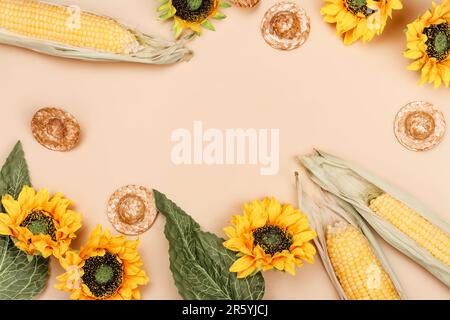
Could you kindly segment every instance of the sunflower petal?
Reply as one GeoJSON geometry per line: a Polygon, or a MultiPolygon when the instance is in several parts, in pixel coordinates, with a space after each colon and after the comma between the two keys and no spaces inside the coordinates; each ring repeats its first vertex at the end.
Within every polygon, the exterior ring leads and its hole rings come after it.
{"type": "Polygon", "coordinates": [[[248,269],[249,268],[254,264],[255,260],[254,258],[248,255],[246,255],[236,260],[232,265],[229,270],[231,271],[229,272],[241,272],[248,269]]]}
{"type": "Polygon", "coordinates": [[[225,241],[223,244],[226,248],[232,251],[239,252],[241,252],[245,254],[251,254],[251,251],[248,249],[244,240],[239,238],[232,238],[230,239],[225,241]]]}
{"type": "Polygon", "coordinates": [[[0,223],[0,235],[8,236],[12,235],[11,229],[6,225],[2,223],[0,223]]]}
{"type": "Polygon", "coordinates": [[[267,206],[268,220],[270,224],[276,224],[280,215],[282,211],[282,207],[280,203],[274,198],[271,198],[269,201],[267,206]]]}
{"type": "MultiPolygon", "coordinates": [[[[35,206],[41,208],[49,201],[50,195],[47,189],[42,189],[38,191],[35,197],[35,206]]],[[[70,206],[70,202],[69,200],[69,204],[70,206]]]]}
{"type": "Polygon", "coordinates": [[[18,197],[18,201],[21,207],[28,207],[32,205],[34,201],[34,198],[36,193],[34,189],[30,187],[26,186],[24,186],[18,197]]]}
{"type": "Polygon", "coordinates": [[[203,27],[211,31],[216,31],[214,26],[213,25],[209,20],[205,20],[202,24],[203,27]]]}
{"type": "Polygon", "coordinates": [[[238,236],[236,232],[236,229],[234,227],[228,226],[223,229],[224,233],[230,238],[233,238],[238,236]]]}
{"type": "Polygon", "coordinates": [[[21,213],[21,209],[19,203],[15,200],[9,195],[5,195],[2,199],[2,204],[8,214],[12,216],[16,215],[16,216],[20,214],[21,213]]]}

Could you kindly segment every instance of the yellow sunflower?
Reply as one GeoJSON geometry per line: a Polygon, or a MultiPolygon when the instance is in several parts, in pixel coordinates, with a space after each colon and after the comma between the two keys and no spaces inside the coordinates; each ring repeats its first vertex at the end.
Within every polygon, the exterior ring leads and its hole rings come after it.
{"type": "Polygon", "coordinates": [[[236,272],[239,279],[243,278],[260,271],[265,271],[274,268],[278,270],[285,271],[293,275],[295,274],[295,266],[302,266],[303,262],[313,263],[316,250],[310,241],[316,237],[316,232],[310,229],[306,215],[288,204],[282,205],[274,198],[267,198],[262,201],[256,200],[250,203],[244,204],[243,215],[234,215],[231,221],[232,225],[223,229],[229,239],[223,243],[227,249],[237,252],[238,258],[230,268],[230,272],[236,272]]]}
{"type": "Polygon", "coordinates": [[[174,19],[173,26],[173,30],[175,38],[179,38],[184,29],[189,29],[200,35],[202,26],[208,30],[215,31],[214,27],[209,20],[211,18],[220,20],[226,18],[225,14],[219,12],[220,8],[227,8],[231,6],[228,3],[217,0],[167,0],[157,10],[162,13],[159,18],[164,21],[172,18],[174,19]]]}
{"type": "Polygon", "coordinates": [[[391,18],[393,10],[399,10],[403,8],[401,0],[325,0],[325,4],[321,10],[321,14],[324,16],[324,20],[329,23],[336,24],[337,36],[343,36],[344,43],[348,45],[360,39],[364,42],[369,42],[377,35],[381,35],[387,23],[388,18],[391,18]]]}
{"type": "Polygon", "coordinates": [[[40,254],[45,257],[52,255],[56,250],[63,253],[68,250],[72,239],[76,238],[76,232],[81,226],[81,214],[69,209],[72,202],[64,197],[61,193],[57,193],[51,199],[49,193],[45,188],[37,192],[31,187],[25,186],[16,201],[11,195],[5,195],[2,199],[2,204],[7,213],[0,213],[0,234],[10,236],[18,248],[31,255],[40,254]]]}
{"type": "Polygon", "coordinates": [[[64,255],[59,257],[60,264],[67,272],[57,277],[59,283],[55,287],[62,291],[71,292],[70,298],[76,300],[123,300],[140,299],[140,293],[138,286],[147,284],[149,280],[144,270],[141,269],[143,263],[137,250],[139,241],[128,241],[125,236],[112,236],[107,229],[104,233],[101,226],[97,225],[91,234],[87,244],[78,251],[80,252],[69,251],[64,255]]]}
{"type": "Polygon", "coordinates": [[[404,54],[406,58],[416,60],[407,69],[415,71],[421,70],[421,84],[427,83],[433,83],[436,88],[440,87],[442,83],[447,87],[450,85],[450,0],[443,0],[439,6],[433,2],[431,11],[428,11],[416,20],[407,26],[407,49],[404,54]]]}

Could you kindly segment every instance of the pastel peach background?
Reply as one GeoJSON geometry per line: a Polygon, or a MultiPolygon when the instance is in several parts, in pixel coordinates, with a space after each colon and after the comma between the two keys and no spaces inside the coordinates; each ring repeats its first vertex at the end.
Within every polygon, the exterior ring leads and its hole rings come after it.
{"type": "MultiPolygon", "coordinates": [[[[317,147],[339,155],[368,168],[393,183],[414,194],[450,222],[450,139],[446,138],[436,149],[425,153],[414,153],[406,150],[395,139],[392,128],[394,117],[400,107],[413,100],[427,100],[440,107],[450,122],[448,89],[433,90],[430,86],[418,87],[418,75],[405,70],[408,63],[401,55],[405,45],[403,30],[404,26],[430,5],[431,1],[406,0],[404,11],[396,14],[382,37],[367,45],[361,44],[345,47],[335,35],[333,28],[322,21],[319,12],[322,1],[298,1],[311,17],[312,31],[306,46],[291,52],[281,52],[267,46],[260,35],[259,27],[263,14],[275,1],[264,1],[254,10],[227,8],[228,20],[216,22],[216,32],[205,31],[204,35],[189,44],[196,54],[190,62],[167,67],[77,62],[50,57],[11,47],[0,46],[0,82],[1,136],[0,159],[4,158],[17,139],[23,142],[35,187],[48,187],[52,192],[61,191],[77,202],[76,208],[84,214],[84,228],[75,246],[82,244],[96,223],[111,227],[106,218],[105,209],[109,194],[124,184],[141,184],[161,190],[187,211],[206,229],[220,235],[231,214],[238,213],[243,202],[271,194],[285,202],[296,203],[292,173],[298,168],[295,156],[317,147]],[[191,128],[193,120],[202,120],[206,128],[279,128],[281,136],[280,172],[275,176],[261,176],[256,166],[175,166],[170,162],[171,132],[178,128],[191,128]],[[41,106],[60,106],[74,114],[82,124],[83,136],[79,147],[68,153],[57,153],[46,150],[33,140],[29,126],[33,113],[41,106]]],[[[142,236],[140,250],[152,283],[143,290],[144,299],[180,299],[169,271],[168,245],[163,234],[164,218],[159,216],[153,228],[142,236]]],[[[266,299],[335,299],[336,295],[319,261],[314,265],[304,266],[295,277],[275,272],[266,273],[266,299]]],[[[70,0],[56,2],[80,5],[84,9],[116,17],[152,34],[170,37],[170,24],[156,22],[156,0],[70,0]]],[[[410,260],[382,242],[384,249],[411,299],[450,299],[450,290],[410,260]]],[[[65,299],[69,296],[53,289],[54,277],[63,271],[53,262],[50,283],[41,299],[65,299]]]]}

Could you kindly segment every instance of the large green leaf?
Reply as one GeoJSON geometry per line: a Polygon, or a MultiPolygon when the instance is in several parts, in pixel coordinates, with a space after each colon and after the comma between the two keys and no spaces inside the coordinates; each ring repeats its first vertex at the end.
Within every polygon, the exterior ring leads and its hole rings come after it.
{"type": "MultiPolygon", "coordinates": [[[[8,194],[16,198],[17,198],[20,192],[25,185],[31,186],[28,169],[23,149],[21,143],[18,141],[14,148],[8,157],[0,172],[0,195],[2,196],[8,194]]],[[[3,208],[0,202],[0,210],[3,211],[3,208]]]]}
{"type": "MultiPolygon", "coordinates": [[[[48,260],[41,257],[36,256],[31,259],[26,254],[15,247],[12,240],[8,237],[0,236],[0,300],[25,299],[31,299],[41,292],[45,288],[48,277],[48,260]]],[[[10,154],[0,172],[0,196],[9,194],[17,198],[21,190],[24,185],[31,185],[27,165],[21,143],[19,141],[10,154]]],[[[3,211],[1,204],[0,210],[3,211]]]]}
{"type": "Polygon", "coordinates": [[[164,195],[154,189],[154,194],[157,208],[166,218],[165,235],[169,242],[170,266],[174,280],[180,294],[184,299],[199,300],[261,300],[264,295],[265,285],[263,276],[259,273],[244,279],[237,279],[236,274],[229,272],[229,268],[236,258],[236,254],[223,247],[223,239],[211,233],[202,231],[198,223],[164,195]]]}
{"type": "Polygon", "coordinates": [[[48,277],[48,260],[41,257],[34,256],[30,261],[25,253],[16,248],[12,241],[9,237],[0,237],[0,300],[20,300],[31,299],[43,291],[46,285],[48,277]]]}

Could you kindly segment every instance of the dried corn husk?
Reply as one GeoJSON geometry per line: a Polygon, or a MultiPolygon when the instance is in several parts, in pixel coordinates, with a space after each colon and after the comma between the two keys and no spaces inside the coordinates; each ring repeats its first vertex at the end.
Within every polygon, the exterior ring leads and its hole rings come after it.
{"type": "Polygon", "coordinates": [[[96,51],[94,49],[78,47],[67,45],[62,43],[27,37],[10,32],[4,29],[0,28],[0,44],[10,45],[24,48],[41,53],[54,56],[66,58],[90,61],[121,62],[128,62],[148,64],[157,64],[159,65],[176,63],[181,61],[188,60],[192,55],[192,51],[185,47],[185,43],[186,39],[174,42],[155,37],[135,30],[130,28],[139,42],[140,46],[139,50],[127,55],[96,51]]]}
{"type": "Polygon", "coordinates": [[[389,276],[397,292],[401,299],[406,299],[403,289],[381,248],[369,228],[359,214],[350,204],[318,187],[311,182],[306,173],[301,173],[300,180],[298,174],[296,174],[296,181],[298,196],[299,206],[307,216],[313,229],[317,232],[318,236],[314,241],[317,249],[328,275],[340,298],[344,300],[348,299],[338,279],[327,250],[326,231],[328,226],[338,223],[343,223],[348,224],[361,231],[368,241],[384,270],[389,276]]]}
{"type": "Polygon", "coordinates": [[[243,8],[252,8],[259,4],[260,0],[231,0],[231,4],[232,2],[235,6],[243,8]]]}
{"type": "Polygon", "coordinates": [[[369,201],[384,193],[389,194],[415,211],[428,221],[450,235],[450,227],[445,221],[428,209],[416,199],[372,175],[363,169],[338,158],[320,151],[313,155],[300,157],[301,161],[310,172],[314,181],[324,189],[351,204],[366,221],[390,244],[422,266],[445,284],[450,287],[450,268],[444,263],[436,258],[429,252],[386,220],[375,214],[369,207],[369,201]]]}

